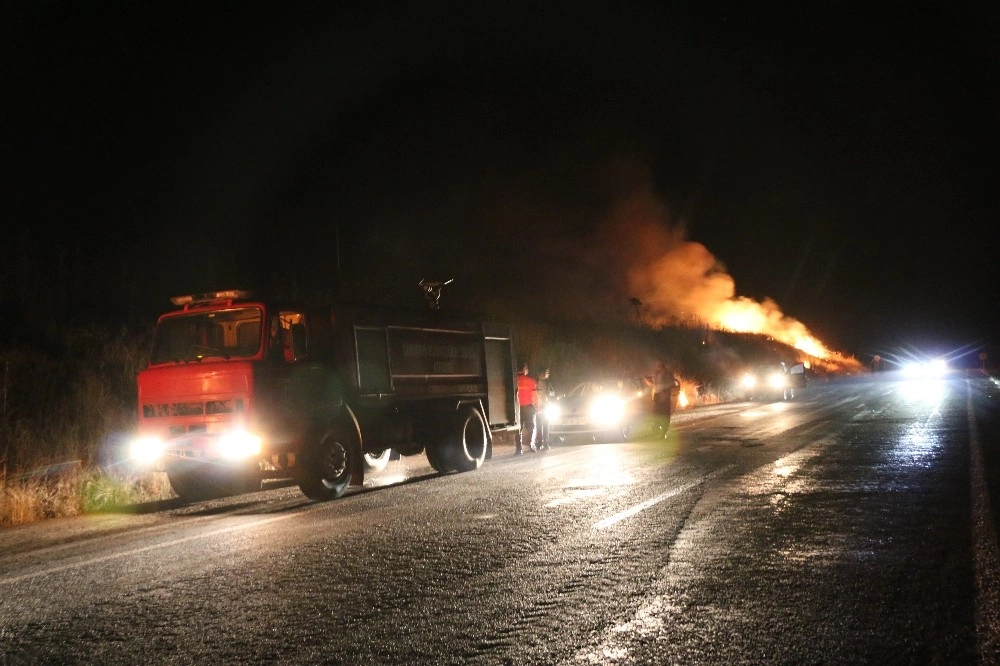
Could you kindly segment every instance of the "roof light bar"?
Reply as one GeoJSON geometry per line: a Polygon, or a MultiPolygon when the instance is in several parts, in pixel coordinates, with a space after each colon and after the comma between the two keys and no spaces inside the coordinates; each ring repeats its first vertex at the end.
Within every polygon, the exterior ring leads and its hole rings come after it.
{"type": "Polygon", "coordinates": [[[219,291],[171,297],[171,302],[176,306],[185,306],[197,303],[250,298],[251,292],[243,290],[224,290],[219,291]]]}

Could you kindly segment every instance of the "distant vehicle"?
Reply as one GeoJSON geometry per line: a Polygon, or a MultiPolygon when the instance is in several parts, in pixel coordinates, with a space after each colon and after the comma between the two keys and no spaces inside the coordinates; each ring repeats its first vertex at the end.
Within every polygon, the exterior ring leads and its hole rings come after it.
{"type": "Polygon", "coordinates": [[[582,382],[564,395],[558,397],[546,406],[546,415],[550,423],[550,436],[562,441],[571,438],[588,438],[597,441],[605,441],[615,439],[627,439],[641,425],[644,418],[652,412],[652,401],[649,391],[639,377],[621,377],[610,379],[598,379],[582,382]]]}
{"type": "Polygon", "coordinates": [[[949,372],[947,360],[940,358],[935,358],[923,359],[915,358],[904,361],[900,369],[903,376],[913,378],[938,378],[943,376],[949,372]]]}
{"type": "Polygon", "coordinates": [[[782,400],[790,400],[794,398],[796,389],[806,388],[807,382],[806,364],[798,363],[790,366],[784,363],[773,363],[756,366],[745,372],[740,381],[741,389],[745,400],[777,401],[782,400]]]}

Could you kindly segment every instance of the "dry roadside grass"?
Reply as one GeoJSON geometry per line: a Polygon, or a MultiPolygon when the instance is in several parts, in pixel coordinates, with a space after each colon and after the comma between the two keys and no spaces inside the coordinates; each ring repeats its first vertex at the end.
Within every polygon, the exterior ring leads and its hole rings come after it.
{"type": "Polygon", "coordinates": [[[85,469],[74,464],[45,474],[32,473],[0,479],[0,528],[33,523],[52,518],[76,516],[83,514],[116,511],[127,511],[130,506],[146,502],[168,499],[174,496],[164,474],[119,475],[96,469],[85,469]]]}

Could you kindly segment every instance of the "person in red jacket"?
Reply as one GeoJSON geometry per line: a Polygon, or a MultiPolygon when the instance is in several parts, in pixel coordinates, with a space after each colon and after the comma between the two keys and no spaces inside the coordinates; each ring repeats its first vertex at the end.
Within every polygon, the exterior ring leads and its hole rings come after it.
{"type": "Polygon", "coordinates": [[[524,448],[531,452],[537,451],[535,444],[536,428],[537,398],[538,385],[536,380],[529,375],[528,365],[524,363],[517,377],[517,395],[520,408],[520,427],[515,437],[515,455],[522,455],[524,448]]]}

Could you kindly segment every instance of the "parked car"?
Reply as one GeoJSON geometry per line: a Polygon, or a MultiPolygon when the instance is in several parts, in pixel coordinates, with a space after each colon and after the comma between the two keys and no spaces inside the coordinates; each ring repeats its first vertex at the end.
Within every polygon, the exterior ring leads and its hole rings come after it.
{"type": "Polygon", "coordinates": [[[610,379],[598,379],[582,382],[564,395],[558,396],[545,407],[550,426],[550,436],[558,441],[564,441],[569,438],[584,438],[600,441],[628,438],[651,411],[652,403],[650,394],[640,377],[621,377],[610,379]]]}
{"type": "Polygon", "coordinates": [[[806,366],[802,363],[795,364],[790,366],[785,363],[773,363],[752,367],[745,372],[740,381],[741,389],[745,400],[755,400],[770,401],[789,400],[795,398],[795,390],[806,387],[806,366]]]}

